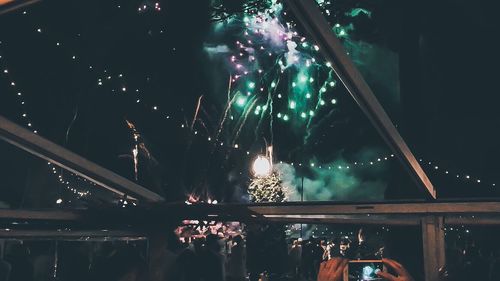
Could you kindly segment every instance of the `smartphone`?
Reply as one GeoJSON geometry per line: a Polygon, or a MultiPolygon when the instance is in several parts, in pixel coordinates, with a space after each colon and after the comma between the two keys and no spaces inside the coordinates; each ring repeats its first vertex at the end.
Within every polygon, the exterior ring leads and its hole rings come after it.
{"type": "Polygon", "coordinates": [[[354,260],[349,262],[344,272],[344,281],[354,281],[377,280],[383,280],[383,278],[377,276],[377,272],[384,271],[385,273],[386,269],[381,260],[354,260]]]}

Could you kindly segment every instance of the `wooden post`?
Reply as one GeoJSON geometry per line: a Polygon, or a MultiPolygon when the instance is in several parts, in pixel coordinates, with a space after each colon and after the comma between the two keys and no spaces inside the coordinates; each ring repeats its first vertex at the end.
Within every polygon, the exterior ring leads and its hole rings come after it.
{"type": "Polygon", "coordinates": [[[426,216],[421,219],[422,238],[423,246],[424,274],[426,281],[439,281],[439,269],[445,265],[445,246],[444,235],[443,216],[426,216]]]}

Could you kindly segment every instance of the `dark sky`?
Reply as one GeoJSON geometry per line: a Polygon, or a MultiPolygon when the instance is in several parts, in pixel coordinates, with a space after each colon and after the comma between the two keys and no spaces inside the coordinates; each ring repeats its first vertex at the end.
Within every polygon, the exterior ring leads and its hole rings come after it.
{"type": "MultiPolygon", "coordinates": [[[[25,110],[39,134],[134,181],[131,151],[135,142],[125,120],[132,122],[141,134],[140,139],[147,149],[139,154],[139,183],[172,201],[183,200],[188,193],[195,192],[228,202],[244,200],[251,157],[262,151],[265,146],[261,138],[250,137],[250,133],[243,133],[240,150],[213,145],[206,141],[207,136],[213,136],[224,108],[219,88],[227,83],[228,73],[221,64],[209,59],[203,48],[205,43],[217,41],[211,28],[208,1],[160,1],[161,11],[154,11],[154,1],[44,1],[29,8],[0,17],[1,67],[8,66],[9,76],[0,76],[0,114],[24,126],[27,122],[20,116],[25,110]],[[192,131],[180,126],[190,127],[199,95],[203,95],[201,118],[192,131]],[[22,107],[15,92],[23,91],[26,104],[22,107]],[[17,89],[11,89],[10,78],[15,80],[17,89]],[[144,13],[137,10],[144,4],[148,8],[144,13]],[[101,77],[104,85],[97,85],[101,77]]],[[[357,1],[348,8],[362,7],[372,11],[372,17],[351,19],[355,27],[352,37],[353,42],[376,47],[381,52],[371,53],[374,59],[360,67],[374,91],[388,111],[417,157],[433,163],[424,165],[442,197],[492,197],[498,193],[491,185],[498,180],[497,171],[500,150],[497,82],[498,44],[495,39],[499,25],[489,1],[425,1],[409,7],[394,1],[357,1]],[[398,58],[388,71],[383,65],[394,57],[398,58]],[[459,179],[443,173],[444,169],[460,175],[459,179]],[[390,92],[390,85],[398,85],[397,91],[390,92]]],[[[294,131],[282,124],[276,124],[274,146],[278,159],[286,162],[316,160],[329,164],[340,155],[348,161],[355,161],[362,151],[369,150],[384,155],[390,154],[372,127],[343,88],[338,89],[339,108],[318,129],[310,142],[304,143],[304,131],[294,131]]],[[[388,185],[384,198],[421,198],[416,188],[393,160],[381,173],[361,172],[355,176],[371,181],[381,180],[388,185]]],[[[2,172],[5,183],[0,194],[14,198],[12,188],[16,183],[11,173],[2,172]]],[[[345,1],[334,1],[334,7],[347,10],[345,1]]],[[[10,161],[32,161],[9,154],[10,161]]],[[[315,170],[298,171],[312,179],[315,170]]],[[[45,168],[25,165],[41,174],[45,168]]],[[[346,20],[338,13],[328,20],[346,20]]],[[[38,185],[27,176],[28,185],[38,185]]],[[[20,170],[17,180],[25,178],[20,170]]]]}

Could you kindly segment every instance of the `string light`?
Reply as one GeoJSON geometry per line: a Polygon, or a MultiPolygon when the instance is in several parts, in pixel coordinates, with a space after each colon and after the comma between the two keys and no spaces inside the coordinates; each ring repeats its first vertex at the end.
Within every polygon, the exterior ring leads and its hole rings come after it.
{"type": "MultiPolygon", "coordinates": [[[[245,17],[244,22],[246,22],[249,31],[253,28],[251,24],[253,20],[259,20],[261,24],[266,15],[257,13],[256,18],[251,18],[245,17]]],[[[375,161],[371,161],[367,162],[355,162],[349,165],[339,166],[339,170],[343,168],[349,169],[350,166],[357,166],[374,165],[375,161]]],[[[316,45],[311,45],[306,42],[302,42],[304,38],[300,38],[300,46],[303,48],[310,48],[315,51],[319,51],[319,47],[316,45]]],[[[22,117],[28,127],[33,129],[33,124],[25,110],[23,109],[22,117]]],[[[309,80],[310,84],[316,80],[312,77],[308,77],[302,74],[298,74],[298,81],[303,82],[309,80]]],[[[286,40],[292,39],[298,33],[294,32],[284,32],[284,34],[279,34],[286,40]]],[[[470,176],[466,175],[463,177],[457,175],[458,178],[463,178],[472,182],[472,180],[478,183],[482,183],[482,179],[474,179],[470,176]]],[[[291,118],[286,114],[278,113],[277,118],[287,121],[291,118]]],[[[311,167],[327,169],[331,170],[336,167],[328,166],[315,166],[315,163],[310,163],[311,167]]],[[[437,166],[433,166],[434,170],[441,171],[447,175],[451,174],[448,170],[444,170],[437,166]]],[[[227,149],[240,149],[239,144],[227,145],[227,149]]],[[[240,66],[236,68],[244,68],[243,64],[237,64],[238,60],[233,56],[230,60],[240,66]]],[[[293,100],[290,104],[290,109],[297,109],[297,104],[293,100]]],[[[315,57],[310,60],[304,61],[307,66],[315,62],[315,57]]],[[[253,89],[257,86],[255,82],[251,82],[248,85],[249,89],[253,89]]],[[[335,81],[324,82],[331,87],[335,87],[336,83],[335,81]]],[[[269,30],[259,28],[259,34],[266,34],[269,30]]],[[[326,87],[322,86],[319,91],[321,94],[327,92],[326,87]]],[[[239,99],[237,101],[237,105],[243,105],[247,102],[239,99]]],[[[238,41],[237,44],[242,49],[247,48],[244,44],[238,41]]],[[[160,11],[159,3],[154,3],[154,9],[160,11]]],[[[42,28],[36,28],[37,33],[46,34],[46,30],[42,33],[42,28]]],[[[245,42],[249,44],[255,44],[254,40],[249,39],[245,42]]],[[[99,86],[103,86],[103,81],[101,78],[97,81],[99,86]]],[[[340,35],[346,35],[346,31],[343,29],[339,31],[340,35]]],[[[331,104],[337,104],[337,100],[333,98],[330,100],[331,104]]],[[[303,118],[308,117],[304,111],[299,114],[303,118]]],[[[311,99],[311,94],[306,92],[305,96],[307,99],[311,99]]],[[[277,84],[273,81],[271,84],[271,88],[276,88],[277,84]]],[[[395,156],[390,154],[390,157],[382,157],[385,161],[395,156]]],[[[237,78],[250,74],[249,72],[244,72],[237,78]]],[[[256,60],[255,56],[247,58],[251,61],[255,61],[256,60]]],[[[324,105],[326,104],[323,100],[319,100],[319,104],[324,105]]],[[[331,63],[326,62],[324,66],[331,67],[331,63]]],[[[309,113],[310,116],[314,116],[314,111],[310,110],[309,113]]],[[[260,45],[260,49],[265,52],[267,49],[260,45]]],[[[158,106],[152,106],[153,110],[158,111],[158,106]]],[[[163,112],[162,116],[167,116],[166,119],[169,119],[169,115],[163,112]]],[[[11,86],[16,88],[16,83],[12,81],[11,86]]],[[[75,61],[78,56],[73,55],[71,58],[75,61]]],[[[59,42],[56,42],[56,46],[65,45],[59,42]]],[[[25,100],[20,100],[21,105],[25,105],[25,100]]],[[[205,138],[210,142],[214,140],[210,137],[205,138]]],[[[5,74],[9,73],[7,68],[3,70],[5,74]]],[[[127,88],[122,86],[122,91],[126,92],[127,88]]],[[[262,69],[258,69],[257,73],[263,73],[262,69]]],[[[136,103],[141,103],[141,99],[136,99],[136,103]]],[[[183,123],[180,128],[188,128],[183,123]]],[[[277,19],[272,16],[272,20],[276,23],[277,19]]],[[[147,7],[142,6],[142,11],[145,11],[147,7]]],[[[253,33],[246,32],[245,35],[248,36],[253,33]]],[[[295,56],[291,61],[296,61],[298,60],[295,56]]],[[[297,86],[296,82],[292,82],[292,86],[297,86]]],[[[376,162],[381,162],[382,158],[378,158],[376,162]]],[[[89,66],[90,71],[95,69],[91,66],[89,66]]],[[[123,75],[119,74],[118,77],[123,79],[123,75]]],[[[268,51],[267,55],[272,55],[274,54],[268,51]]],[[[21,92],[18,92],[18,97],[22,96],[21,92]]],[[[279,62],[283,65],[287,65],[280,60],[279,62]]],[[[37,130],[32,129],[33,133],[37,133],[37,130]]],[[[496,186],[496,184],[492,182],[491,186],[496,186]]],[[[108,76],[107,79],[110,80],[112,76],[108,76]]],[[[334,27],[341,28],[338,24],[334,27]]],[[[279,93],[278,98],[283,97],[279,93]]],[[[303,163],[299,163],[299,167],[303,165],[303,163]]],[[[264,87],[259,88],[262,92],[264,87]]],[[[141,11],[141,7],[139,7],[139,11],[141,11]]],[[[197,135],[197,131],[195,131],[195,135],[197,135]]],[[[466,173],[460,173],[463,175],[466,173]]]]}
{"type": "MultiPolygon", "coordinates": [[[[17,96],[22,109],[22,113],[20,115],[21,119],[24,123],[33,133],[38,134],[38,130],[35,129],[26,109],[26,103],[21,92],[19,91],[15,82],[8,69],[5,65],[3,56],[0,56],[0,62],[4,69],[3,73],[6,75],[8,80],[11,81],[10,84],[14,89],[13,91],[16,92],[16,98],[17,96]]],[[[48,165],[52,168],[52,174],[57,175],[57,179],[66,189],[80,197],[85,197],[91,194],[89,191],[80,191],[79,189],[72,187],[69,181],[65,180],[62,173],[58,173],[55,167],[48,161],[48,165]]],[[[0,46],[2,43],[0,40],[0,46]]]]}
{"type": "MultiPolygon", "coordinates": [[[[455,178],[464,180],[465,182],[472,183],[480,184],[482,183],[489,182],[488,186],[492,187],[496,187],[496,183],[489,181],[485,181],[482,179],[476,177],[472,177],[469,173],[462,172],[462,173],[453,174],[455,178]]],[[[447,169],[442,169],[440,165],[437,165],[431,161],[425,161],[421,157],[418,161],[424,165],[430,166],[428,167],[436,172],[441,172],[443,175],[450,176],[451,172],[447,169]]]]}

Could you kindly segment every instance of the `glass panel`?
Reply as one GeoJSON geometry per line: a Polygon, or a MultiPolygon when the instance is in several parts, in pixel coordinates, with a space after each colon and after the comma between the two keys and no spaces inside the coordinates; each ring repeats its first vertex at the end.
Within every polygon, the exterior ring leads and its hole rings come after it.
{"type": "Polygon", "coordinates": [[[118,278],[137,276],[145,273],[146,265],[147,244],[145,240],[131,238],[124,240],[117,239],[80,241],[69,240],[5,239],[0,240],[2,247],[2,256],[0,260],[3,276],[10,276],[10,280],[33,280],[37,281],[52,280],[123,280],[118,278]]]}
{"type": "Polygon", "coordinates": [[[445,229],[446,255],[446,260],[447,264],[445,273],[449,276],[449,280],[468,280],[472,279],[489,281],[498,279],[497,272],[500,255],[500,244],[497,238],[500,233],[500,226],[476,226],[464,225],[454,226],[448,225],[445,229]]]}
{"type": "MultiPolygon", "coordinates": [[[[176,231],[184,249],[177,261],[179,274],[208,274],[208,271],[192,272],[192,263],[183,263],[182,256],[195,256],[199,259],[190,259],[189,261],[198,260],[201,264],[205,264],[209,257],[217,257],[211,267],[223,269],[228,280],[244,280],[248,275],[250,280],[256,280],[263,275],[272,280],[317,280],[320,263],[335,258],[347,258],[353,260],[371,260],[385,258],[394,259],[402,263],[415,279],[420,281],[423,277],[422,246],[420,227],[369,226],[348,226],[325,224],[314,225],[298,224],[245,224],[190,221],[176,231]]],[[[175,246],[166,250],[175,251],[175,246]]],[[[221,280],[214,277],[209,280],[221,280]]],[[[351,265],[351,270],[356,266],[351,265]]]]}
{"type": "Polygon", "coordinates": [[[233,6],[227,1],[210,1],[210,5],[192,5],[177,3],[166,9],[146,1],[140,6],[111,3],[44,3],[1,19],[0,28],[16,25],[16,29],[5,29],[5,38],[1,46],[3,69],[1,87],[5,90],[0,113],[91,160],[144,186],[172,201],[260,202],[265,201],[355,201],[422,198],[420,194],[366,118],[335,76],[329,64],[281,3],[274,1],[250,1],[233,6]],[[185,20],[185,10],[189,10],[192,18],[189,25],[173,28],[185,20]],[[65,8],[67,13],[54,15],[52,10],[65,8]],[[95,15],[93,22],[88,20],[88,15],[95,15]],[[34,44],[38,48],[25,50],[34,44]]]}
{"type": "Polygon", "coordinates": [[[2,158],[0,165],[0,208],[15,209],[67,208],[78,209],[91,207],[114,206],[132,206],[137,205],[138,201],[127,199],[125,204],[122,197],[108,190],[55,165],[39,158],[12,145],[0,140],[0,154],[2,158]]]}
{"type": "Polygon", "coordinates": [[[497,43],[491,37],[499,25],[497,18],[493,16],[494,8],[491,3],[484,3],[472,9],[463,3],[457,3],[432,5],[428,3],[416,2],[410,4],[397,1],[330,1],[316,0],[331,26],[332,30],[340,40],[369,85],[390,116],[417,157],[421,159],[421,163],[435,186],[439,198],[500,197],[496,188],[498,181],[499,136],[492,128],[498,127],[499,120],[497,112],[498,96],[489,94],[497,89],[497,85],[493,76],[496,71],[494,61],[498,61],[497,43]],[[486,39],[480,44],[472,40],[463,41],[464,33],[486,39]],[[459,26],[465,16],[469,24],[464,29],[459,26]]]}

